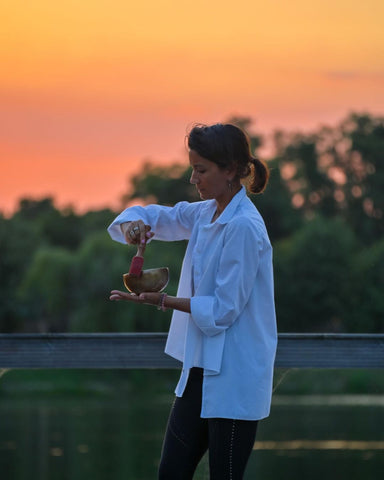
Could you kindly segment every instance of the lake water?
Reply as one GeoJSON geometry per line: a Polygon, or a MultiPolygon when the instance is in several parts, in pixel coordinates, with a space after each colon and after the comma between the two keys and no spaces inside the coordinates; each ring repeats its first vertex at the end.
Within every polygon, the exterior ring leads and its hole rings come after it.
{"type": "MultiPolygon", "coordinates": [[[[103,392],[81,395],[44,394],[44,384],[40,393],[14,395],[8,391],[3,395],[0,387],[0,480],[155,480],[164,430],[173,396],[162,389],[147,391],[122,388],[121,395],[110,397],[103,392]]],[[[256,443],[248,467],[245,480],[294,480],[302,479],[321,480],[377,480],[383,478],[384,466],[384,398],[379,395],[316,395],[295,396],[275,394],[270,418],[260,422],[256,443]]],[[[209,479],[207,460],[204,457],[196,475],[197,480],[209,479]]]]}

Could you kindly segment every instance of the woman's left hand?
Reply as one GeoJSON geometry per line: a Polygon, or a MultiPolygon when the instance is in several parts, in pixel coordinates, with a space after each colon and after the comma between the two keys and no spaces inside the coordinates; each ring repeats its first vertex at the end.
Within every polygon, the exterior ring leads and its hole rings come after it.
{"type": "Polygon", "coordinates": [[[145,292],[138,295],[135,294],[117,290],[112,290],[109,298],[113,301],[122,301],[120,300],[128,301],[143,304],[158,305],[161,297],[161,293],[155,292],[145,292]]]}

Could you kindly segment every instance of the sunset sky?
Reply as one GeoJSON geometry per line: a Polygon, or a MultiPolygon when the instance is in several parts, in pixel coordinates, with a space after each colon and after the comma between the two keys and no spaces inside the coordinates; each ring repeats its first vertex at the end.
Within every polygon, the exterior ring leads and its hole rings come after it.
{"type": "Polygon", "coordinates": [[[254,121],[254,129],[267,135],[277,128],[308,131],[324,124],[335,125],[352,111],[384,115],[384,2],[380,0],[270,0],[266,2],[213,0],[149,0],[142,2],[127,0],[69,0],[62,2],[47,0],[4,0],[0,6],[0,212],[12,213],[20,197],[55,196],[57,206],[72,205],[80,211],[108,206],[118,209],[120,196],[126,191],[129,176],[138,170],[146,158],[163,163],[173,160],[186,161],[184,138],[187,127],[194,122],[223,122],[232,115],[250,116],[254,121]]]}

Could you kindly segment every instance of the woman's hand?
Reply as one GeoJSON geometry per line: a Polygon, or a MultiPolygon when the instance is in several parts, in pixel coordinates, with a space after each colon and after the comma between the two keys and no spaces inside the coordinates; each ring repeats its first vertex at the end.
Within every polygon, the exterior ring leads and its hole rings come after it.
{"type": "Polygon", "coordinates": [[[146,304],[158,306],[161,298],[161,293],[157,292],[150,292],[142,293],[139,295],[134,294],[117,290],[112,290],[109,298],[113,301],[121,301],[121,300],[133,302],[133,303],[146,304]]]}
{"type": "Polygon", "coordinates": [[[124,235],[125,239],[128,244],[134,245],[141,244],[145,244],[147,240],[148,240],[154,236],[154,234],[151,230],[151,226],[145,224],[141,219],[136,221],[121,223],[120,227],[124,235]]]}
{"type": "Polygon", "coordinates": [[[182,298],[171,296],[169,296],[163,292],[145,292],[138,295],[135,294],[117,290],[112,290],[109,298],[113,301],[120,301],[122,300],[140,304],[147,304],[156,306],[164,311],[167,309],[173,309],[188,313],[191,313],[190,298],[182,298]]]}

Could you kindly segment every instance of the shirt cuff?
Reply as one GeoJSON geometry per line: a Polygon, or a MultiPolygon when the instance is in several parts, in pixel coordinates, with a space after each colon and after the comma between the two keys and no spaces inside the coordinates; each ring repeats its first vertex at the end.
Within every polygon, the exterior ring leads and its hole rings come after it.
{"type": "Polygon", "coordinates": [[[214,309],[214,297],[208,296],[196,296],[191,298],[190,307],[191,305],[191,315],[192,319],[197,326],[205,335],[209,336],[213,336],[223,332],[226,328],[222,326],[217,326],[215,322],[214,309]]]}

